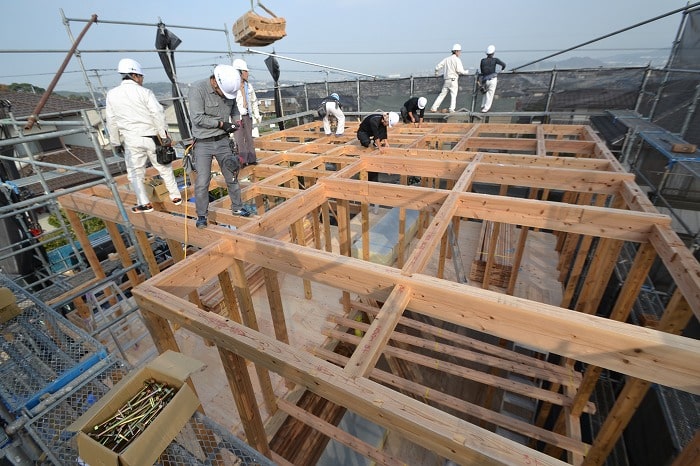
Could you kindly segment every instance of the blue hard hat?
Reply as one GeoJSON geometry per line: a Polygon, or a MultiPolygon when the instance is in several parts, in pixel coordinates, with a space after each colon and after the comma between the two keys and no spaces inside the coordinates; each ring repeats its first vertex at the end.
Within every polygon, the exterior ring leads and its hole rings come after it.
{"type": "Polygon", "coordinates": [[[329,96],[336,100],[340,100],[340,98],[338,94],[337,93],[333,93],[329,96]]]}

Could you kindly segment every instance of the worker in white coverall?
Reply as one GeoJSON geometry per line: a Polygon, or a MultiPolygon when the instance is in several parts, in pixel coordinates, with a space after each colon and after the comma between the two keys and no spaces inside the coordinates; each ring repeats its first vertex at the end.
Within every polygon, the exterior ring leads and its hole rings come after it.
{"type": "Polygon", "coordinates": [[[240,129],[234,132],[234,138],[236,142],[242,166],[253,165],[257,165],[257,159],[253,137],[253,124],[259,124],[262,120],[259,110],[259,103],[253,86],[249,81],[249,72],[246,61],[239,59],[234,59],[232,66],[240,72],[241,85],[236,95],[236,107],[239,120],[240,129]]]}
{"type": "Polygon", "coordinates": [[[331,93],[325,100],[326,113],[323,119],[324,134],[329,137],[332,133],[330,117],[334,117],[336,120],[336,127],[335,136],[338,137],[344,135],[345,121],[345,116],[342,110],[342,105],[340,101],[340,96],[336,93],[331,93]]]}
{"type": "Polygon", "coordinates": [[[182,199],[171,167],[157,163],[155,136],[160,137],[161,145],[169,146],[173,143],[167,135],[164,111],[152,91],[142,86],[144,78],[141,65],[134,60],[126,58],[119,61],[118,72],[123,75],[120,85],[108,91],[106,98],[106,123],[110,142],[117,153],[124,154],[128,179],[137,198],[137,205],[131,209],[133,213],[153,212],[153,207],[149,200],[144,183],[147,160],[158,171],[164,182],[172,202],[176,205],[181,205],[182,199]]]}
{"type": "Polygon", "coordinates": [[[460,58],[461,52],[461,45],[457,43],[452,46],[452,54],[441,61],[435,68],[436,76],[441,70],[443,75],[444,81],[442,89],[430,109],[430,112],[436,112],[449,91],[451,99],[449,109],[450,113],[455,112],[457,96],[459,86],[458,79],[460,75],[468,75],[468,71],[464,69],[460,58]]]}

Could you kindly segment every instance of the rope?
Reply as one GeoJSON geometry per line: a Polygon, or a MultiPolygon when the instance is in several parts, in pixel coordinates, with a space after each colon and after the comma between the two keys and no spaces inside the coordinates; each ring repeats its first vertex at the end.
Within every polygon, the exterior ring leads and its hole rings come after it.
{"type": "Polygon", "coordinates": [[[187,169],[186,165],[184,161],[189,156],[189,152],[193,150],[194,143],[189,145],[185,149],[183,158],[183,171],[184,193],[184,198],[183,200],[185,204],[184,211],[184,216],[185,220],[184,225],[184,253],[183,260],[186,259],[188,247],[188,207],[189,201],[187,178],[187,169]]]}

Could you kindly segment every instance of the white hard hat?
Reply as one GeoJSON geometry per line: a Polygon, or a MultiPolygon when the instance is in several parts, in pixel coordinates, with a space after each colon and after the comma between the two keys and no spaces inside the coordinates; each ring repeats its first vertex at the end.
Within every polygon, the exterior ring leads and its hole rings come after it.
{"type": "Polygon", "coordinates": [[[225,96],[229,99],[234,99],[239,89],[240,89],[241,81],[240,75],[234,67],[229,65],[217,65],[214,70],[214,76],[217,84],[225,96]]]}
{"type": "Polygon", "coordinates": [[[486,54],[489,55],[494,54],[496,50],[495,46],[493,45],[489,45],[486,50],[486,54]]]}
{"type": "Polygon", "coordinates": [[[461,45],[459,43],[455,43],[452,47],[452,51],[461,51],[461,45]]]}
{"type": "Polygon", "coordinates": [[[142,67],[139,63],[132,59],[128,58],[124,58],[119,61],[117,71],[121,74],[136,74],[143,75],[142,67]]]}
{"type": "Polygon", "coordinates": [[[420,109],[424,109],[427,103],[427,99],[424,97],[420,97],[417,102],[418,108],[420,109]]]}
{"type": "Polygon", "coordinates": [[[233,67],[238,70],[241,71],[249,71],[247,64],[244,60],[240,59],[235,59],[233,62],[233,67]]]}
{"type": "Polygon", "coordinates": [[[389,112],[388,117],[388,127],[392,127],[397,124],[399,120],[399,116],[398,113],[394,112],[389,112]]]}

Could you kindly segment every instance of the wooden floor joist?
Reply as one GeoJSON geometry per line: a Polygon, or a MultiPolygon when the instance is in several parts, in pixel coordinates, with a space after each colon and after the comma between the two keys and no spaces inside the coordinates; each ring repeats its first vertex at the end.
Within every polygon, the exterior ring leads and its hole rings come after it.
{"type": "MultiPolygon", "coordinates": [[[[319,121],[257,138],[258,164],[241,169],[242,200],[257,207],[259,215],[248,218],[232,216],[228,197],[210,203],[208,229],[194,229],[194,203],[177,207],[166,202],[158,212],[129,216],[128,223],[139,230],[200,249],[132,289],[159,350],[180,348],[172,329],[177,325],[216,346],[229,382],[227,396],[235,401],[248,442],[272,458],[291,462],[289,454],[269,447],[275,433],[262,429],[277,408],[303,424],[317,435],[331,437],[382,464],[410,463],[410,459],[386,452],[337,429],[338,415],[322,420],[286,398],[301,389],[380,426],[388,433],[459,464],[516,465],[602,464],[633,413],[634,407],[615,405],[625,418],[613,423],[590,396],[598,381],[585,377],[603,370],[624,374],[637,401],[642,388],[653,383],[700,395],[700,342],[680,335],[687,320],[663,320],[666,332],[625,323],[656,255],[667,272],[688,315],[700,316],[700,266],[675,232],[668,216],[660,214],[591,129],[574,125],[426,123],[419,128],[401,124],[388,130],[391,146],[381,152],[361,147],[354,138],[356,123],[348,122],[344,137],[327,139],[319,121]],[[512,238],[513,277],[466,284],[455,277],[452,254],[474,255],[462,236],[484,221],[495,222],[504,231],[528,232],[512,238]],[[384,211],[394,208],[418,210],[421,224],[414,240],[404,234],[405,222],[396,224],[400,261],[392,267],[367,261],[368,254],[352,257],[352,241],[362,235],[366,247],[376,247],[370,226],[380,218],[367,207],[376,203],[384,211]],[[529,421],[513,420],[493,406],[480,406],[452,379],[492,386],[494,401],[511,392],[563,407],[561,420],[554,429],[535,424],[538,412],[529,421]],[[300,305],[293,310],[283,294],[284,280],[295,280],[308,307],[324,307],[334,314],[321,327],[303,330],[327,337],[323,345],[311,345],[296,333],[306,322],[300,305]],[[611,318],[597,316],[598,303],[624,247],[639,252],[611,318]],[[533,292],[525,280],[539,260],[551,259],[552,269],[544,271],[557,283],[555,298],[533,292]],[[206,312],[189,298],[203,291],[226,304],[235,301],[243,314],[206,312]],[[598,412],[605,427],[588,439],[582,439],[581,414],[598,412]],[[498,426],[548,445],[538,450],[477,425],[498,426]],[[535,240],[547,240],[551,246],[545,253],[531,251],[535,240]],[[406,379],[420,367],[434,377],[406,379]],[[446,251],[445,246],[450,231],[460,246],[446,251]],[[267,296],[255,301],[252,293],[264,283],[267,296]],[[354,351],[348,357],[331,351],[341,345],[354,351]],[[379,172],[381,183],[365,181],[368,172],[379,172]],[[276,322],[268,332],[257,324],[268,319],[276,322]],[[407,312],[424,317],[425,322],[407,318],[407,312]],[[364,323],[349,317],[365,313],[364,323]],[[390,368],[409,367],[393,375],[390,368]]],[[[118,224],[127,223],[109,191],[100,186],[60,197],[62,205],[71,212],[82,212],[118,224]]],[[[117,179],[123,203],[136,202],[125,178],[117,179]]],[[[221,177],[213,177],[212,186],[226,186],[221,177]]],[[[497,248],[487,248],[482,254],[505,254],[497,248]]],[[[312,451],[303,458],[318,458],[321,451],[312,451]]]]}

